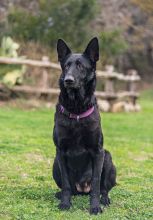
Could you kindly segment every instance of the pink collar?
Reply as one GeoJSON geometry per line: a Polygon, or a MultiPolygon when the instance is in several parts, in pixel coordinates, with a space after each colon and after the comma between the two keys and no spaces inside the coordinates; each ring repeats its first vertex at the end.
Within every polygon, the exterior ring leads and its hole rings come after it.
{"type": "Polygon", "coordinates": [[[94,106],[93,106],[85,112],[84,112],[80,114],[79,115],[68,112],[61,104],[60,107],[60,111],[63,115],[64,114],[70,118],[77,119],[77,121],[82,118],[84,118],[90,116],[94,111],[94,106]]]}

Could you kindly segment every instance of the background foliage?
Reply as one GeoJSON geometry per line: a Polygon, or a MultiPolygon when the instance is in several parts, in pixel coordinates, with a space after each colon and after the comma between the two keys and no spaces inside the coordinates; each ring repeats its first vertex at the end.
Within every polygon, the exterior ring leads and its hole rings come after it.
{"type": "Polygon", "coordinates": [[[59,0],[61,1],[51,0],[46,1],[44,0],[39,0],[39,13],[36,15],[31,14],[30,16],[28,12],[22,8],[13,8],[10,12],[8,17],[8,21],[10,29],[10,34],[15,37],[22,40],[32,40],[39,41],[42,43],[49,45],[53,47],[56,43],[58,38],[63,38],[67,41],[71,42],[75,48],[79,48],[85,41],[88,34],[89,23],[94,17],[96,9],[96,0],[81,0],[77,1],[71,0],[59,0]],[[24,17],[26,19],[21,19],[24,17]]]}
{"type": "MultiPolygon", "coordinates": [[[[23,75],[26,69],[26,67],[25,66],[17,65],[12,65],[14,66],[7,64],[1,64],[0,73],[0,82],[1,82],[8,86],[12,86],[16,84],[21,84],[23,80],[23,75]]],[[[5,57],[18,58],[22,58],[18,56],[18,52],[17,51],[19,48],[20,47],[19,44],[13,41],[12,38],[8,37],[3,37],[1,43],[0,52],[0,56],[5,57]]]]}
{"type": "Polygon", "coordinates": [[[80,0],[76,1],[72,0],[30,0],[25,1],[21,0],[13,0],[15,1],[8,0],[9,5],[6,2],[0,3],[0,12],[5,12],[3,16],[0,13],[0,37],[6,36],[10,36],[21,44],[20,54],[25,54],[27,53],[29,58],[38,59],[38,55],[40,52],[40,58],[44,55],[50,55],[52,61],[57,61],[56,56],[56,43],[58,38],[63,38],[76,51],[82,51],[91,37],[98,36],[100,41],[101,62],[99,64],[99,68],[102,68],[106,64],[114,64],[117,70],[121,72],[125,72],[131,68],[137,69],[139,73],[145,81],[149,82],[153,81],[153,24],[153,2],[150,0],[124,0],[120,1],[108,0],[80,0]],[[41,55],[42,48],[46,48],[49,53],[41,55]],[[35,49],[39,43],[39,52],[34,54],[35,49]],[[29,46],[31,53],[27,52],[29,46]],[[33,43],[32,49],[31,48],[31,43],[33,43]],[[27,45],[26,49],[23,45],[27,45]]]}
{"type": "MultiPolygon", "coordinates": [[[[97,35],[96,31],[93,31],[92,26],[92,22],[96,15],[98,11],[99,11],[95,0],[81,0],[77,1],[71,0],[62,0],[58,1],[54,0],[39,0],[39,13],[35,14],[29,14],[29,12],[23,8],[16,7],[12,8],[8,16],[9,34],[19,40],[23,41],[37,41],[46,45],[50,47],[55,50],[55,46],[58,38],[62,38],[68,42],[74,49],[78,51],[82,49],[85,44],[92,36],[97,35]]],[[[107,32],[99,32],[100,43],[103,56],[103,63],[106,63],[106,60],[113,62],[115,56],[123,52],[126,48],[124,39],[117,43],[117,39],[121,39],[120,38],[122,31],[114,30],[107,32]]]]}

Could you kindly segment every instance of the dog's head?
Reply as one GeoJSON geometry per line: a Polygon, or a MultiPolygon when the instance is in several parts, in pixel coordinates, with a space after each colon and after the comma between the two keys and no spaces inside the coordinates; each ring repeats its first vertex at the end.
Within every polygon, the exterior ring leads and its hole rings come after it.
{"type": "Polygon", "coordinates": [[[61,39],[59,39],[57,43],[57,47],[58,59],[61,65],[62,70],[62,74],[61,77],[63,86],[67,89],[79,89],[90,81],[95,77],[96,62],[98,61],[99,57],[99,47],[98,40],[95,36],[88,44],[85,50],[82,54],[76,53],[72,53],[70,49],[65,42],[61,39]]]}

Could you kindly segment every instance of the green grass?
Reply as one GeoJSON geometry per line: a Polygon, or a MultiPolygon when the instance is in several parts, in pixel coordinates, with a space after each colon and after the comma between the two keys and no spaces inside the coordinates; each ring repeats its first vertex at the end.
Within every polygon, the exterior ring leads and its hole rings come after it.
{"type": "Polygon", "coordinates": [[[15,108],[5,107],[0,109],[0,186],[1,190],[0,195],[0,219],[6,219],[55,220],[79,220],[96,219],[113,220],[117,219],[144,220],[153,219],[153,151],[153,91],[142,95],[140,102],[143,110],[139,113],[102,114],[102,118],[103,130],[105,138],[105,146],[112,154],[113,159],[117,169],[117,180],[118,184],[110,193],[112,203],[110,207],[105,209],[101,215],[95,216],[90,216],[88,212],[89,204],[89,196],[78,196],[72,198],[73,207],[68,211],[59,211],[57,207],[59,202],[54,197],[55,192],[58,191],[57,187],[52,177],[52,165],[55,153],[55,147],[52,140],[52,135],[54,111],[45,109],[33,110],[23,110],[15,108]]]}

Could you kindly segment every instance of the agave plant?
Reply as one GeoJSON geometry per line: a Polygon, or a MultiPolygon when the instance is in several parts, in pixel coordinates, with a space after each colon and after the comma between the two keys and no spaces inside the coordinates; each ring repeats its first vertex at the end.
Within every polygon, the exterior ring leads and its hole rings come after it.
{"type": "MultiPolygon", "coordinates": [[[[8,86],[13,86],[16,84],[22,84],[23,78],[23,74],[24,74],[26,69],[25,66],[17,65],[11,65],[1,64],[0,73],[0,82],[1,82],[8,86]]],[[[14,42],[12,38],[10,37],[3,37],[1,43],[0,52],[0,56],[6,57],[17,58],[22,58],[18,56],[18,54],[17,50],[18,50],[20,46],[18,43],[14,42]]]]}
{"type": "Polygon", "coordinates": [[[2,39],[0,51],[0,56],[8,57],[12,57],[14,58],[18,57],[18,55],[17,51],[19,48],[19,44],[13,41],[14,40],[10,37],[3,37],[2,39]]]}

